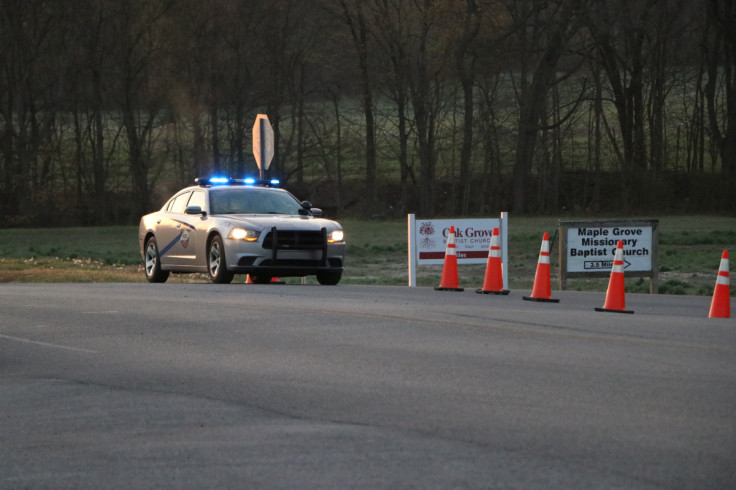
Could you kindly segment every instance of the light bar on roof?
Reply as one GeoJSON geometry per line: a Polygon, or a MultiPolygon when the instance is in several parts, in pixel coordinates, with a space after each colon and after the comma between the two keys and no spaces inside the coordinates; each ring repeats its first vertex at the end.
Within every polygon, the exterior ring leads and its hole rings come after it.
{"type": "Polygon", "coordinates": [[[243,179],[235,179],[219,176],[216,176],[208,178],[196,178],[194,183],[201,186],[240,185],[270,187],[277,187],[281,182],[277,179],[261,180],[250,177],[243,179]]]}

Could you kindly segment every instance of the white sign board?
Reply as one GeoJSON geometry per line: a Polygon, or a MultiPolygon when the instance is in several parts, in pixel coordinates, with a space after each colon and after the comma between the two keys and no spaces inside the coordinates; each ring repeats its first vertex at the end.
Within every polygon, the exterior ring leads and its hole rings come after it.
{"type": "Polygon", "coordinates": [[[616,248],[619,240],[623,242],[624,274],[630,277],[650,277],[650,291],[655,292],[657,287],[658,273],[658,220],[612,220],[608,221],[560,221],[560,244],[559,251],[560,269],[559,280],[561,289],[565,289],[567,277],[609,277],[612,267],[616,248]]]}
{"type": "Polygon", "coordinates": [[[500,232],[502,255],[502,261],[504,268],[504,285],[507,286],[508,256],[507,252],[508,244],[508,236],[507,213],[501,213],[501,217],[497,219],[418,219],[412,214],[408,215],[409,251],[409,285],[414,286],[416,282],[416,265],[442,265],[444,261],[447,239],[451,225],[455,227],[455,240],[457,259],[458,264],[486,264],[488,256],[493,229],[499,228],[500,232]]]}
{"type": "Polygon", "coordinates": [[[567,229],[567,272],[611,271],[616,248],[619,240],[623,242],[624,264],[624,271],[652,271],[652,226],[616,226],[612,227],[572,227],[567,229]]]}

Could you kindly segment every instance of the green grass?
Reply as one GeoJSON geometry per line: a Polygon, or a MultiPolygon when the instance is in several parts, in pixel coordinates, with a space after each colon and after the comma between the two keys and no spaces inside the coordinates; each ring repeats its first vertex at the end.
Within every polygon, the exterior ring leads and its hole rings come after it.
{"type": "MultiPolygon", "coordinates": [[[[93,228],[0,229],[0,282],[129,282],[144,281],[141,256],[138,250],[137,227],[97,227],[93,228]]],[[[673,216],[660,218],[659,292],[666,294],[711,295],[723,249],[736,250],[736,218],[712,216],[673,216]]],[[[373,221],[347,219],[341,221],[346,233],[347,245],[345,270],[341,284],[389,285],[407,285],[407,220],[373,221]]],[[[550,217],[512,217],[509,226],[509,272],[511,288],[523,290],[532,287],[542,234],[546,231],[554,241],[558,219],[550,217]]],[[[485,265],[459,265],[461,287],[476,288],[482,285],[485,265]]],[[[417,272],[417,285],[429,287],[439,285],[442,266],[421,266],[417,272]]],[[[568,279],[568,290],[606,291],[607,279],[568,279]]],[[[630,292],[649,292],[648,280],[639,278],[626,279],[626,289],[630,292]]],[[[553,241],[551,255],[553,288],[557,288],[558,244],[553,241]]],[[[205,282],[205,276],[199,275],[172,275],[171,282],[205,282]]],[[[300,283],[301,278],[284,278],[286,283],[300,283]]],[[[316,283],[316,279],[310,276],[305,282],[316,283]]],[[[731,281],[732,292],[736,290],[736,281],[731,281]]],[[[565,216],[565,220],[579,219],[565,216]]]]}
{"type": "Polygon", "coordinates": [[[97,227],[93,228],[59,228],[37,229],[0,229],[0,258],[39,258],[44,257],[70,259],[91,259],[109,265],[134,265],[140,263],[141,257],[138,248],[137,227],[97,227]]]}

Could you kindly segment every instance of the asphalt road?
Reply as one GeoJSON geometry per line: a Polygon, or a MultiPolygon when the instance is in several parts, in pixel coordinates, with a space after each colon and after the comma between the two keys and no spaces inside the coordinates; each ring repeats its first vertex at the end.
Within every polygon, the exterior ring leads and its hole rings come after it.
{"type": "Polygon", "coordinates": [[[0,284],[0,488],[517,488],[736,489],[736,319],[708,320],[709,297],[626,295],[632,315],[594,312],[603,302],[603,293],[553,292],[560,304],[522,302],[525,290],[503,297],[402,287],[170,284],[0,284]]]}

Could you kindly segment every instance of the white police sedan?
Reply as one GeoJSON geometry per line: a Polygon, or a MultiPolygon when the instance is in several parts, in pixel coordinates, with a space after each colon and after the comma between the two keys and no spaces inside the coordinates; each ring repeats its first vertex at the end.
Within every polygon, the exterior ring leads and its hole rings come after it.
{"type": "Polygon", "coordinates": [[[249,274],[253,283],[268,283],[274,277],[301,277],[314,274],[321,285],[336,285],[342,277],[345,246],[343,231],[339,223],[321,217],[322,211],[306,201],[301,202],[286,190],[275,187],[279,182],[243,179],[212,178],[195,180],[195,185],[181,190],[168,200],[160,210],[142,217],[139,228],[139,241],[141,253],[145,263],[145,275],[149,282],[165,282],[171,272],[183,273],[206,272],[213,283],[230,283],[236,273],[249,274]]]}

